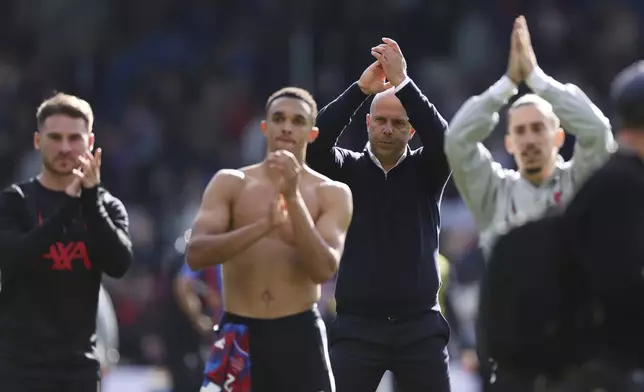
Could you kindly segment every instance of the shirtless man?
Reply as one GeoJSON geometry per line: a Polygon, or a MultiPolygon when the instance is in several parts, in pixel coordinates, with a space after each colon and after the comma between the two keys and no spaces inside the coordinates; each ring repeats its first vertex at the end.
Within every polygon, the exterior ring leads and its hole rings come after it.
{"type": "Polygon", "coordinates": [[[320,286],[334,275],[338,267],[353,210],[351,191],[345,184],[335,182],[304,165],[307,145],[315,140],[319,130],[314,126],[318,108],[312,96],[304,90],[290,87],[277,91],[266,101],[267,120],[262,122],[261,129],[267,139],[268,155],[263,162],[237,170],[220,170],[206,188],[187,247],[187,263],[194,270],[222,263],[224,312],[206,371],[202,391],[249,391],[251,381],[253,391],[328,392],[335,390],[327,349],[325,328],[316,306],[321,294],[320,286]]]}

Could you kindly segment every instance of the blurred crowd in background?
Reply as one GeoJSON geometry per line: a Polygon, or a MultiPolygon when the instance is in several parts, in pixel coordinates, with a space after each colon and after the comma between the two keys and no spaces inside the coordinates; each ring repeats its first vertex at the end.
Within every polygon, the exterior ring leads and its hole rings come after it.
{"type": "MultiPolygon", "coordinates": [[[[137,260],[124,279],[104,281],[116,307],[120,328],[121,364],[169,366],[204,340],[184,319],[174,300],[172,280],[183,264],[184,232],[190,227],[206,183],[219,168],[240,166],[264,159],[265,143],[259,129],[266,97],[279,87],[295,85],[309,89],[322,107],[352,83],[373,60],[369,51],[384,36],[392,37],[401,45],[411,76],[448,120],[468,96],[482,92],[505,72],[511,22],[518,13],[526,14],[541,67],[557,79],[578,84],[607,114],[608,84],[618,70],[644,55],[640,29],[644,16],[644,2],[637,0],[323,0],[235,0],[8,0],[0,2],[0,159],[2,184],[37,174],[41,159],[32,146],[36,106],[56,90],[78,95],[92,103],[96,117],[96,141],[104,151],[102,174],[104,184],[127,205],[137,260]]],[[[472,346],[478,281],[483,264],[473,221],[451,183],[445,190],[442,208],[441,252],[451,263],[447,300],[450,320],[454,329],[452,357],[458,362],[460,348],[472,346]]],[[[341,139],[342,146],[362,150],[367,139],[362,111],[341,139]]],[[[503,123],[487,143],[495,158],[508,168],[514,164],[503,148],[503,123]]],[[[327,285],[321,307],[329,319],[333,316],[333,286],[327,285]]],[[[569,158],[571,142],[562,153],[569,158]]]]}

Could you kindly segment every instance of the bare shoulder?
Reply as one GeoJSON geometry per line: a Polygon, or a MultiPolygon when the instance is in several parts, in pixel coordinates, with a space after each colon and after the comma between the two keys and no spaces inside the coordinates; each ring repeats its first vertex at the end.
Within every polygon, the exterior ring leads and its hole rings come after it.
{"type": "Polygon", "coordinates": [[[348,230],[353,214],[353,200],[352,193],[348,185],[344,183],[328,179],[320,182],[317,186],[317,193],[321,208],[322,216],[327,216],[344,230],[348,230]]]}
{"type": "Polygon", "coordinates": [[[204,193],[204,198],[213,197],[219,198],[223,196],[235,194],[242,189],[246,180],[246,174],[240,169],[221,169],[211,179],[204,193]]]}
{"type": "Polygon", "coordinates": [[[257,163],[259,164],[255,164],[243,167],[236,170],[243,175],[243,180],[247,183],[250,181],[259,179],[265,176],[265,172],[262,163],[257,163]]]}
{"type": "Polygon", "coordinates": [[[260,173],[262,169],[262,163],[258,163],[256,164],[255,164],[243,167],[236,170],[247,176],[254,176],[260,173]]]}
{"type": "Polygon", "coordinates": [[[327,206],[331,206],[341,204],[346,206],[352,210],[353,201],[352,200],[352,193],[348,185],[337,181],[329,180],[320,182],[317,187],[317,193],[322,203],[327,206]]]}
{"type": "Polygon", "coordinates": [[[308,175],[312,180],[316,187],[318,194],[326,198],[330,197],[334,198],[347,198],[351,199],[352,195],[350,188],[344,183],[333,180],[326,176],[307,167],[306,171],[308,175]]]}
{"type": "Polygon", "coordinates": [[[321,182],[318,186],[318,192],[337,198],[346,198],[351,199],[352,193],[348,185],[344,183],[336,181],[330,180],[325,182],[321,182]]]}
{"type": "Polygon", "coordinates": [[[312,183],[314,183],[318,185],[330,182],[333,182],[330,178],[314,170],[308,166],[305,166],[304,169],[305,175],[310,179],[312,183]]]}

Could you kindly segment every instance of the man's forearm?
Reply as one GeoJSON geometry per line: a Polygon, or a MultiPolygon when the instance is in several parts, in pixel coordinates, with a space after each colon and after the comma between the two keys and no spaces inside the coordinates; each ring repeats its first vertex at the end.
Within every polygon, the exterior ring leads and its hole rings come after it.
{"type": "Polygon", "coordinates": [[[362,105],[369,96],[363,93],[356,83],[354,83],[338,97],[320,110],[316,120],[316,125],[320,128],[320,133],[316,141],[309,146],[309,150],[314,146],[319,147],[329,148],[333,147],[343,131],[349,124],[353,115],[362,105]]]}
{"type": "Polygon", "coordinates": [[[556,114],[560,119],[565,130],[578,137],[578,141],[584,146],[599,141],[605,148],[606,144],[604,139],[608,137],[612,138],[610,122],[597,106],[593,103],[580,88],[572,84],[563,84],[548,75],[541,68],[535,67],[526,80],[527,85],[536,93],[551,103],[556,114]]]}
{"type": "Polygon", "coordinates": [[[181,309],[193,325],[198,326],[200,320],[204,317],[210,317],[203,311],[203,307],[200,299],[198,295],[194,293],[192,286],[193,282],[191,280],[179,277],[175,282],[175,296],[181,309]]]}
{"type": "Polygon", "coordinates": [[[502,167],[494,161],[491,154],[481,142],[492,132],[498,121],[498,111],[510,97],[516,93],[516,85],[505,75],[481,95],[475,96],[467,100],[452,119],[448,132],[445,137],[444,149],[452,171],[452,178],[461,196],[473,215],[480,231],[484,231],[492,219],[493,206],[502,174],[502,167]]]}
{"type": "Polygon", "coordinates": [[[410,122],[416,131],[421,140],[425,149],[431,150],[431,149],[442,152],[442,148],[444,141],[444,136],[448,127],[447,123],[435,107],[420,90],[409,77],[403,83],[396,88],[396,94],[408,114],[410,122]]]}
{"type": "Polygon", "coordinates": [[[227,233],[210,235],[208,234],[200,234],[191,236],[186,251],[186,261],[192,270],[197,270],[223,263],[233,258],[250,247],[271,231],[271,226],[267,218],[227,233]]]}
{"type": "Polygon", "coordinates": [[[404,82],[396,86],[396,94],[406,111],[412,126],[415,130],[423,145],[421,154],[424,162],[424,171],[432,189],[442,192],[451,170],[444,151],[445,137],[448,128],[448,124],[435,107],[408,76],[404,82]]]}
{"type": "Polygon", "coordinates": [[[311,278],[316,283],[321,284],[329,280],[335,272],[339,261],[339,256],[335,250],[331,248],[321,236],[317,230],[304,201],[300,193],[298,191],[295,195],[286,198],[288,213],[292,223],[296,247],[300,256],[300,261],[303,263],[311,278]]]}
{"type": "MultiPolygon", "coordinates": [[[[108,275],[112,277],[121,277],[126,273],[132,263],[133,257],[132,242],[127,232],[114,222],[110,216],[103,201],[98,195],[98,188],[84,189],[81,198],[81,203],[83,212],[87,226],[96,242],[97,248],[93,253],[99,260],[102,270],[108,275]]],[[[112,206],[113,209],[119,209],[114,214],[127,220],[127,213],[120,202],[117,206],[112,206]]]]}
{"type": "Polygon", "coordinates": [[[354,83],[337,98],[333,101],[321,109],[316,119],[316,125],[320,130],[317,139],[307,147],[306,162],[315,170],[332,178],[337,179],[342,178],[341,169],[345,167],[345,163],[351,153],[349,150],[337,148],[336,144],[341,135],[351,122],[354,114],[363,104],[367,100],[368,96],[354,83]]]}
{"type": "MultiPolygon", "coordinates": [[[[518,91],[516,86],[507,76],[503,76],[493,85],[481,94],[470,98],[461,106],[450,122],[448,131],[446,135],[446,143],[450,143],[456,147],[458,144],[462,144],[473,147],[478,142],[482,142],[491,134],[498,122],[498,112],[507,102],[518,91]]],[[[449,147],[447,152],[449,156],[449,147]]]]}

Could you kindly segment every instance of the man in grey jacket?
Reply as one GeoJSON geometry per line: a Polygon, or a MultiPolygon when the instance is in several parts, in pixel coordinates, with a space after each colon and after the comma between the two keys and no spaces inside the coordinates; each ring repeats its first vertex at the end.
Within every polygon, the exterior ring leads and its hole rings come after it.
{"type": "Polygon", "coordinates": [[[453,118],[446,136],[445,151],[453,172],[453,178],[458,191],[473,215],[480,234],[480,245],[487,257],[497,237],[530,220],[540,218],[550,209],[564,206],[587,177],[605,162],[615,147],[609,121],[576,85],[561,83],[549,76],[538,66],[525,19],[521,16],[515,20],[507,73],[486,91],[467,100],[453,118]],[[525,95],[514,102],[508,110],[508,129],[505,138],[506,149],[516,160],[518,171],[504,169],[493,158],[482,142],[493,130],[498,122],[500,109],[518,92],[517,87],[524,80],[534,93],[525,95]],[[565,135],[562,127],[577,138],[572,161],[565,162],[559,154],[565,135]]]}
{"type": "MultiPolygon", "coordinates": [[[[473,215],[480,235],[479,243],[487,259],[498,237],[527,222],[541,218],[550,210],[564,207],[587,178],[604,163],[616,147],[608,120],[576,85],[561,83],[549,76],[538,66],[525,19],[521,16],[514,21],[507,73],[483,93],[467,100],[454,117],[446,135],[445,150],[456,187],[473,215]],[[518,92],[517,87],[523,81],[534,91],[518,99],[509,107],[505,140],[506,149],[516,160],[518,171],[504,169],[493,158],[482,142],[493,130],[498,122],[500,109],[518,92]],[[565,162],[558,152],[566,138],[562,127],[577,138],[572,161],[565,162]]],[[[490,390],[490,383],[500,375],[493,375],[494,364],[488,359],[486,342],[480,340],[486,330],[494,325],[479,325],[477,346],[485,390],[490,390]]]]}

